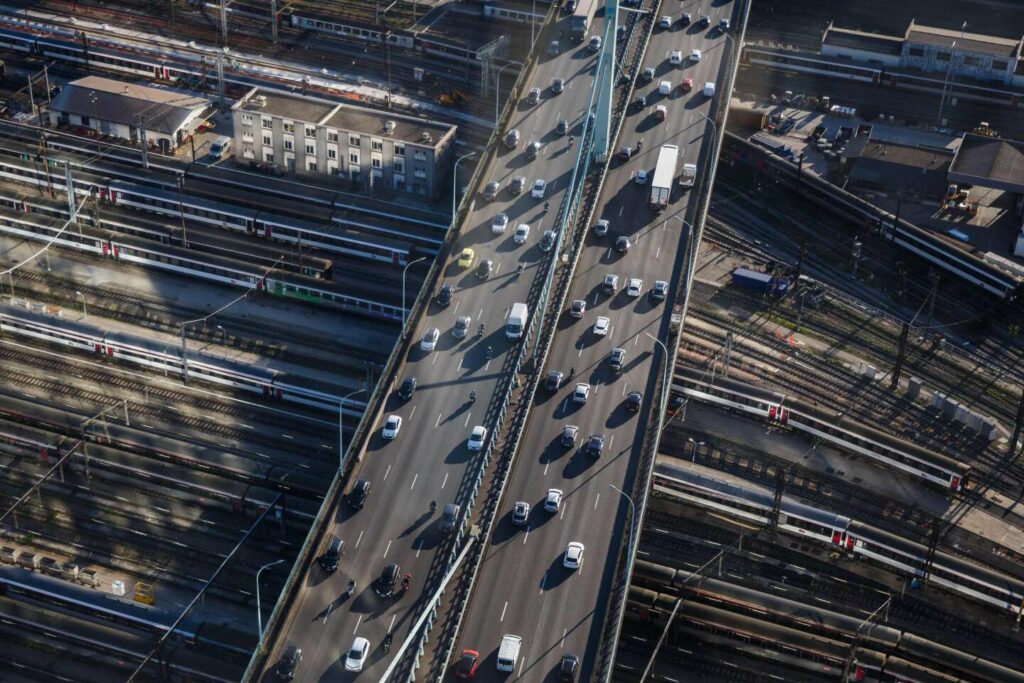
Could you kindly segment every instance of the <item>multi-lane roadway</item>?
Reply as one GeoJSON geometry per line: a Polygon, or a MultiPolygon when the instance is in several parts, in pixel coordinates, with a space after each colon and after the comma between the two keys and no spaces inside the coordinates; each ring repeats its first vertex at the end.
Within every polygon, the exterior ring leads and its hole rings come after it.
{"type": "Polygon", "coordinates": [[[582,319],[563,312],[544,372],[561,371],[566,377],[556,392],[541,387],[494,530],[455,651],[477,650],[481,658],[477,678],[484,681],[509,676],[496,671],[497,649],[504,633],[522,636],[522,647],[512,680],[549,680],[567,653],[580,657],[579,680],[592,680],[618,550],[623,543],[629,505],[612,486],[631,492],[648,411],[630,412],[627,407],[629,393],[639,391],[647,403],[655,385],[655,371],[663,365],[662,351],[648,335],[665,338],[671,301],[657,301],[649,295],[655,281],[677,282],[683,268],[691,194],[676,185],[670,205],[658,213],[648,207],[651,186],[634,183],[637,172],[645,169],[651,178],[661,144],[675,144],[680,150],[679,168],[710,149],[714,128],[701,115],[712,117],[716,100],[700,93],[705,82],[723,83],[722,63],[732,37],[717,28],[719,18],[732,18],[733,4],[671,3],[672,28],[655,28],[643,64],[656,69],[652,81],[638,83],[635,94],[647,96],[645,108],[631,107],[615,150],[626,146],[639,153],[611,162],[596,215],[610,222],[607,236],[597,236],[591,228],[568,299],[587,302],[582,319]],[[565,568],[563,561],[570,542],[583,543],[585,555],[580,569],[565,568]],[[548,512],[543,504],[550,488],[563,492],[559,511],[548,512]],[[681,25],[683,12],[710,16],[711,26],[681,25]],[[597,458],[587,454],[586,444],[591,433],[604,437],[603,450],[597,458]],[[568,448],[559,441],[565,424],[579,427],[576,444],[568,448]],[[525,525],[516,524],[512,512],[519,501],[531,505],[525,525]],[[626,351],[622,372],[613,371],[609,356],[615,347],[626,351]],[[590,394],[585,404],[573,402],[576,383],[590,384],[590,394]],[[608,274],[618,275],[619,289],[614,295],[603,292],[602,283],[608,274]],[[641,294],[634,297],[624,290],[632,277],[642,280],[641,294]],[[632,241],[628,251],[620,254],[614,246],[621,235],[632,241]],[[597,317],[609,318],[607,334],[594,333],[597,317]],[[653,110],[659,104],[668,108],[665,122],[656,121],[653,110]],[[673,87],[668,97],[657,94],[661,81],[669,81],[673,87]],[[683,52],[683,64],[669,64],[672,50],[683,52]],[[685,93],[680,86],[684,79],[692,79],[693,89],[685,93]],[[702,52],[698,62],[688,57],[695,48],[702,52]]]}
{"type": "Polygon", "coordinates": [[[370,481],[370,493],[362,510],[342,505],[328,534],[344,540],[345,551],[337,571],[329,575],[316,566],[309,567],[287,631],[282,633],[268,662],[274,667],[285,645],[299,646],[304,654],[295,681],[346,680],[357,675],[344,671],[344,654],[358,636],[369,639],[371,651],[360,678],[378,681],[424,605],[419,600],[426,587],[440,577],[449,537],[439,526],[445,503],[464,501],[480,456],[466,445],[472,429],[480,424],[492,433],[497,405],[492,396],[514,344],[505,339],[505,317],[513,302],[526,301],[539,262],[552,256],[539,248],[543,232],[551,227],[569,181],[577,149],[570,145],[569,135],[579,136],[592,88],[596,55],[582,46],[565,44],[558,55],[546,55],[547,42],[563,26],[568,36],[568,18],[561,17],[552,33],[539,39],[538,50],[545,54],[530,75],[523,94],[536,86],[543,92],[538,104],[517,103],[508,127],[521,133],[516,149],[501,148],[488,167],[484,181],[501,183],[496,199],[475,198],[450,261],[444,268],[444,282],[455,288],[449,305],[432,302],[427,313],[409,333],[416,341],[375,424],[360,466],[350,479],[370,481]],[[373,585],[389,562],[412,575],[410,591],[389,597],[377,596],[373,585]],[[389,414],[403,418],[397,438],[384,440],[381,429],[389,414]],[[401,400],[397,391],[403,379],[415,376],[418,387],[410,400],[401,400]],[[419,342],[429,330],[437,328],[440,336],[433,351],[421,350],[419,342]],[[461,316],[471,317],[466,338],[453,336],[455,323],[461,316]],[[547,181],[544,200],[531,197],[531,187],[537,178],[547,181]],[[508,226],[498,235],[492,229],[493,219],[500,213],[508,215],[508,226]],[[512,195],[509,186],[516,175],[526,178],[522,194],[512,195]],[[386,633],[393,632],[395,648],[386,656],[380,647],[386,633]],[[524,244],[518,244],[513,236],[519,224],[531,226],[524,244]],[[480,262],[492,260],[492,273],[484,280],[476,275],[480,262]],[[474,251],[471,265],[460,267],[458,254],[467,247],[474,251]],[[528,159],[525,148],[531,141],[541,143],[536,159],[528,159]],[[550,85],[555,78],[564,78],[564,91],[555,95],[550,85]],[[569,121],[569,129],[563,136],[554,130],[560,118],[569,121]],[[356,580],[356,590],[351,597],[344,596],[349,580],[356,580]],[[437,501],[437,511],[431,514],[430,501],[437,501]]]}

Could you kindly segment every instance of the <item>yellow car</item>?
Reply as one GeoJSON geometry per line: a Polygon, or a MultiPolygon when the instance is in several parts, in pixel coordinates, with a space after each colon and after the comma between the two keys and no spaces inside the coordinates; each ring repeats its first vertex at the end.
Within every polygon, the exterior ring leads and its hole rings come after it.
{"type": "Polygon", "coordinates": [[[475,258],[475,253],[473,249],[467,247],[462,250],[458,259],[458,266],[465,269],[471,267],[475,258]]]}

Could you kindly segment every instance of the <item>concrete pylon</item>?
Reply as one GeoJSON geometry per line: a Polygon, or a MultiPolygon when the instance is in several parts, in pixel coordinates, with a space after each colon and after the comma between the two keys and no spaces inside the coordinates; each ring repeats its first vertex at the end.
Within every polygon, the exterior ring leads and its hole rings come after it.
{"type": "Polygon", "coordinates": [[[613,97],[617,71],[615,61],[617,26],[619,7],[619,0],[605,0],[605,29],[602,41],[602,47],[598,62],[595,86],[596,90],[592,150],[594,160],[601,164],[607,161],[610,153],[613,97]]]}

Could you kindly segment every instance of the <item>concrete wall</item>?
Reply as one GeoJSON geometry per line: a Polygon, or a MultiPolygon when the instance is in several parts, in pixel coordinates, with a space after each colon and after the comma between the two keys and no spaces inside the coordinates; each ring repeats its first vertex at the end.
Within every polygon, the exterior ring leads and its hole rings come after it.
{"type": "Polygon", "coordinates": [[[1016,62],[1015,58],[994,57],[990,55],[956,50],[951,51],[942,47],[905,42],[903,46],[900,66],[919,69],[930,72],[944,73],[952,67],[958,76],[967,76],[979,80],[992,80],[1008,84],[1012,82],[1016,62]]]}
{"type": "Polygon", "coordinates": [[[821,50],[821,55],[838,58],[850,59],[854,62],[861,63],[876,62],[888,67],[900,67],[901,59],[900,55],[885,54],[845,47],[823,44],[821,50]]]}

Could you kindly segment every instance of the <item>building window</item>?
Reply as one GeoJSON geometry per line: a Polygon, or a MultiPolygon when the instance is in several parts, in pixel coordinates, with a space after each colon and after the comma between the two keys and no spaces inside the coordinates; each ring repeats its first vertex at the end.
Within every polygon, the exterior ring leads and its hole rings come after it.
{"type": "Polygon", "coordinates": [[[373,168],[379,169],[382,167],[382,163],[380,158],[372,158],[371,160],[371,164],[373,168]]]}
{"type": "Polygon", "coordinates": [[[383,151],[383,143],[381,139],[371,139],[371,149],[374,151],[383,151]]]}
{"type": "Polygon", "coordinates": [[[414,169],[414,177],[418,179],[424,179],[428,176],[425,170],[421,168],[414,169]]]}
{"type": "Polygon", "coordinates": [[[307,143],[305,146],[305,150],[307,155],[315,155],[315,146],[316,145],[307,143]]]}
{"type": "Polygon", "coordinates": [[[283,140],[284,150],[293,151],[294,149],[294,143],[291,138],[287,138],[283,140]]]}
{"type": "Polygon", "coordinates": [[[254,137],[253,133],[246,131],[242,133],[242,142],[250,143],[254,143],[254,137]]]}
{"type": "Polygon", "coordinates": [[[416,151],[414,154],[414,159],[417,161],[426,161],[427,157],[425,152],[420,151],[416,151]]]}
{"type": "Polygon", "coordinates": [[[249,113],[242,113],[240,119],[243,125],[251,126],[253,123],[253,115],[249,113]]]}
{"type": "Polygon", "coordinates": [[[399,174],[405,174],[404,160],[400,159],[395,159],[393,163],[394,173],[399,174]]]}
{"type": "Polygon", "coordinates": [[[261,118],[261,122],[262,128],[267,129],[272,129],[272,119],[267,118],[263,117],[265,118],[261,118]]]}
{"type": "Polygon", "coordinates": [[[337,150],[332,148],[328,148],[328,154],[327,152],[328,159],[332,159],[333,160],[337,159],[337,150]]]}
{"type": "Polygon", "coordinates": [[[328,129],[326,136],[327,141],[332,142],[338,142],[339,138],[338,132],[335,130],[328,129]]]}
{"type": "Polygon", "coordinates": [[[82,126],[89,127],[90,125],[90,121],[89,117],[85,116],[80,116],[82,126]]]}
{"type": "Polygon", "coordinates": [[[268,163],[274,163],[274,155],[272,151],[268,150],[264,150],[264,161],[268,163]]]}
{"type": "Polygon", "coordinates": [[[350,164],[359,164],[359,156],[358,154],[350,153],[349,160],[350,164]]]}
{"type": "Polygon", "coordinates": [[[951,53],[947,52],[936,52],[936,60],[939,61],[946,62],[950,61],[951,57],[951,53]]]}
{"type": "Polygon", "coordinates": [[[1007,71],[1009,64],[1007,61],[999,61],[993,60],[991,68],[1000,71],[1007,71]]]}
{"type": "Polygon", "coordinates": [[[248,159],[255,159],[255,155],[254,150],[250,147],[245,147],[243,150],[243,158],[248,159]]]}
{"type": "Polygon", "coordinates": [[[910,47],[908,51],[908,55],[912,57],[924,57],[924,49],[919,47],[910,47]]]}
{"type": "Polygon", "coordinates": [[[306,170],[310,172],[317,172],[317,164],[315,160],[307,160],[307,166],[306,170]]]}
{"type": "Polygon", "coordinates": [[[272,139],[270,135],[263,135],[263,144],[267,146],[273,145],[272,144],[272,139]]]}
{"type": "Polygon", "coordinates": [[[290,121],[283,121],[283,129],[285,133],[294,133],[294,123],[290,121]]]}
{"type": "Polygon", "coordinates": [[[963,62],[964,65],[971,66],[977,66],[981,64],[981,59],[977,57],[971,56],[965,56],[963,62]]]}
{"type": "Polygon", "coordinates": [[[394,146],[394,156],[404,156],[405,152],[405,148],[404,144],[400,144],[396,143],[394,146]]]}
{"type": "Polygon", "coordinates": [[[349,146],[360,147],[360,137],[357,135],[349,135],[349,146]]]}
{"type": "Polygon", "coordinates": [[[316,130],[315,127],[305,126],[305,136],[311,138],[315,138],[316,134],[316,130]]]}

